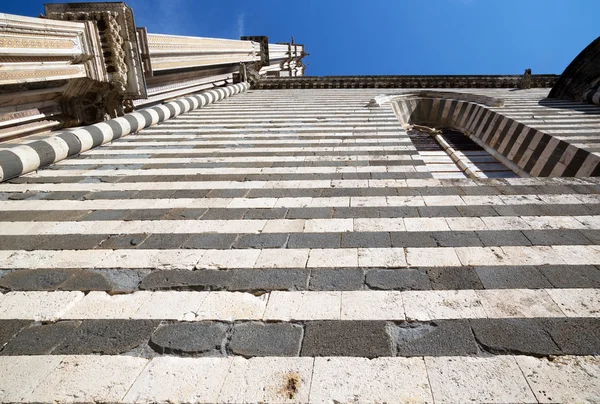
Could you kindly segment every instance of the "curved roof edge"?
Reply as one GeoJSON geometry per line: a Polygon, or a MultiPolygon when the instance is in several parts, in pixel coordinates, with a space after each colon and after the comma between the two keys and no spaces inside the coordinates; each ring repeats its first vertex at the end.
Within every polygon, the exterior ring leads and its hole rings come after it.
{"type": "Polygon", "coordinates": [[[593,41],[569,64],[556,83],[549,94],[549,98],[565,99],[575,101],[585,101],[585,94],[594,84],[600,77],[600,36],[593,41]]]}

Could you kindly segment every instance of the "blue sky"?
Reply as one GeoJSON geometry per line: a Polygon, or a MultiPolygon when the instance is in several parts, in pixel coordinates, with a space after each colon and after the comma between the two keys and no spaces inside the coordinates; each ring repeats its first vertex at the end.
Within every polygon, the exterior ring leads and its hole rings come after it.
{"type": "MultiPolygon", "coordinates": [[[[147,26],[149,32],[226,38],[237,38],[241,35],[268,35],[271,42],[286,42],[294,35],[298,43],[304,43],[311,56],[307,58],[307,75],[437,74],[520,74],[528,67],[535,73],[560,73],[580,51],[600,34],[600,0],[304,0],[296,1],[254,0],[129,0],[128,4],[133,8],[137,26],[147,26]]],[[[36,16],[43,11],[43,0],[1,0],[0,12],[36,16]]]]}

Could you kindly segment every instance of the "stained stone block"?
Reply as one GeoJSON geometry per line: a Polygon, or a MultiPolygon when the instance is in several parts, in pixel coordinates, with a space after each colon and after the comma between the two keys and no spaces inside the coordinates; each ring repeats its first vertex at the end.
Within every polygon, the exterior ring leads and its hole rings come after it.
{"type": "Polygon", "coordinates": [[[432,233],[433,238],[438,242],[439,246],[444,247],[466,247],[483,246],[483,244],[475,232],[469,231],[453,231],[449,232],[436,232],[432,233]]]}
{"type": "Polygon", "coordinates": [[[303,330],[302,326],[289,323],[266,323],[251,322],[247,323],[234,324],[233,333],[229,347],[231,352],[236,355],[241,355],[245,357],[260,356],[298,356],[300,352],[300,343],[302,338],[303,330]]]}
{"type": "Polygon", "coordinates": [[[475,337],[482,348],[491,353],[496,354],[514,354],[537,355],[556,355],[561,353],[559,348],[550,336],[545,330],[542,323],[537,319],[519,319],[472,319],[470,322],[475,337]]]}
{"type": "Polygon", "coordinates": [[[99,354],[108,355],[118,355],[129,351],[148,341],[153,332],[159,324],[159,321],[145,320],[124,320],[113,319],[109,320],[85,320],[72,334],[68,335],[62,343],[58,345],[52,354],[73,355],[99,354]]]}
{"type": "Polygon", "coordinates": [[[155,331],[150,340],[149,345],[157,352],[163,354],[191,355],[204,356],[221,356],[225,349],[226,337],[226,333],[229,327],[227,324],[214,322],[197,322],[195,323],[182,323],[164,324],[155,331]]]}
{"type": "Polygon", "coordinates": [[[57,323],[42,325],[37,325],[24,329],[9,342],[1,353],[3,355],[48,355],[67,338],[72,337],[75,330],[81,323],[78,321],[62,321],[57,323]]]}
{"type": "Polygon", "coordinates": [[[407,268],[409,269],[379,270],[370,270],[366,272],[366,285],[372,289],[385,290],[427,290],[431,289],[431,284],[429,278],[424,270],[407,268]]]}
{"type": "Polygon", "coordinates": [[[390,324],[388,329],[395,345],[395,351],[397,356],[435,356],[470,355],[477,354],[478,349],[470,329],[468,321],[464,320],[450,320],[446,321],[441,321],[422,323],[406,323],[390,324]]]}
{"type": "Polygon", "coordinates": [[[344,291],[361,290],[364,286],[364,273],[362,270],[350,269],[316,269],[311,272],[309,287],[309,290],[320,291],[344,291]]]}
{"type": "Polygon", "coordinates": [[[317,321],[306,324],[302,347],[301,356],[346,356],[371,358],[392,355],[392,342],[384,321],[317,321]]]}

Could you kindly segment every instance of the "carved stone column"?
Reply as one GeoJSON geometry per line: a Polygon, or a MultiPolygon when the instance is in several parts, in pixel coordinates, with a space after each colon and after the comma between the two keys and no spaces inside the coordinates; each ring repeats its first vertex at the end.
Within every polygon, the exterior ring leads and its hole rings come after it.
{"type": "Polygon", "coordinates": [[[62,125],[66,120],[61,105],[61,98],[69,83],[82,80],[101,82],[108,82],[108,77],[105,70],[97,28],[94,24],[87,22],[78,22],[58,21],[5,14],[0,14],[0,139],[57,127],[62,125]]]}

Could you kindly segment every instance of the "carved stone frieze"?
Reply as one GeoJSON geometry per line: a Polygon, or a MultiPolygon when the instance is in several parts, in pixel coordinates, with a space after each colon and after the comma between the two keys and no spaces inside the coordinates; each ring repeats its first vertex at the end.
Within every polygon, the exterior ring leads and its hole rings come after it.
{"type": "Polygon", "coordinates": [[[136,99],[146,97],[146,87],[140,55],[138,48],[136,32],[132,10],[123,3],[71,3],[67,4],[46,4],[45,9],[47,18],[58,20],[75,21],[93,21],[97,28],[104,57],[109,80],[116,92],[125,99],[136,99]]]}

